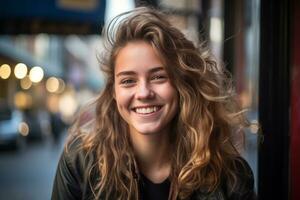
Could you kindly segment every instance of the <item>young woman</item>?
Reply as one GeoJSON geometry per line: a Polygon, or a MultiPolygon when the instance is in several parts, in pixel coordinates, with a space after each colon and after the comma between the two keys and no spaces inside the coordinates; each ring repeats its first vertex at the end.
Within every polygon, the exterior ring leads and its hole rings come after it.
{"type": "Polygon", "coordinates": [[[166,20],[166,16],[158,11],[147,8],[138,8],[117,18],[106,29],[107,40],[110,44],[107,53],[104,57],[102,66],[107,78],[106,85],[96,102],[95,120],[89,124],[89,129],[78,120],[71,131],[71,135],[59,162],[53,189],[52,199],[146,199],[190,199],[194,200],[209,199],[254,199],[253,176],[251,170],[248,165],[240,156],[234,145],[234,139],[248,123],[235,100],[229,75],[211,56],[209,51],[202,47],[198,48],[166,20]]]}

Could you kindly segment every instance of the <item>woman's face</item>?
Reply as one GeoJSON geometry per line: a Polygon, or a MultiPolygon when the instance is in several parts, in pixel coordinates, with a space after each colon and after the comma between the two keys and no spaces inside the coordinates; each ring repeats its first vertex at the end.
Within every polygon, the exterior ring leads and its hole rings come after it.
{"type": "Polygon", "coordinates": [[[129,43],[118,52],[115,63],[115,81],[114,94],[118,110],[123,119],[128,123],[131,133],[149,134],[153,134],[165,131],[168,131],[170,122],[176,114],[178,109],[178,94],[177,92],[171,83],[167,73],[161,61],[150,44],[142,41],[129,43]]]}

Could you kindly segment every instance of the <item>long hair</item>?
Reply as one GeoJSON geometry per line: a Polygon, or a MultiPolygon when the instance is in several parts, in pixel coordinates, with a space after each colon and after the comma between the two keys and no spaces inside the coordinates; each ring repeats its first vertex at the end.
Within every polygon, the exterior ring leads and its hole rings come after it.
{"type": "Polygon", "coordinates": [[[106,76],[106,82],[105,86],[96,102],[95,119],[91,129],[85,132],[78,122],[73,126],[72,141],[79,137],[82,141],[82,147],[89,153],[95,154],[95,162],[91,169],[87,169],[90,175],[92,170],[96,170],[100,173],[97,182],[90,185],[96,198],[102,196],[115,199],[139,199],[138,182],[139,175],[137,165],[130,142],[128,126],[118,112],[116,103],[113,97],[114,89],[114,75],[115,61],[119,51],[130,42],[141,41],[149,43],[158,53],[173,84],[179,95],[179,110],[172,122],[172,145],[173,151],[170,176],[171,184],[170,199],[187,199],[196,188],[206,192],[212,192],[220,185],[222,177],[226,177],[227,182],[231,188],[235,187],[234,161],[239,159],[239,154],[234,144],[234,139],[238,134],[242,134],[241,129],[249,124],[238,104],[233,88],[230,74],[220,65],[215,60],[208,49],[202,46],[196,46],[177,29],[169,23],[165,14],[153,9],[142,7],[123,14],[114,19],[104,30],[107,52],[101,59],[101,67],[106,76]]]}

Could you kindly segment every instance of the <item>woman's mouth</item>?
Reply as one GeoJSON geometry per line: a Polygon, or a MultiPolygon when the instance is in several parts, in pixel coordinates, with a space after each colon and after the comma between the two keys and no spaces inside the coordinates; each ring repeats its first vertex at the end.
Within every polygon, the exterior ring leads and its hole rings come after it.
{"type": "Polygon", "coordinates": [[[161,109],[163,107],[161,106],[148,106],[146,107],[137,107],[133,108],[133,111],[139,114],[145,114],[143,115],[154,113],[161,109]]]}

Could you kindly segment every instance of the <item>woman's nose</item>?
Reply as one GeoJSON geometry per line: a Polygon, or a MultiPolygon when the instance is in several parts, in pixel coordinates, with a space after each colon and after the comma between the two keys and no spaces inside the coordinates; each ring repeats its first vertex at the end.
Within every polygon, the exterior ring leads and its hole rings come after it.
{"type": "Polygon", "coordinates": [[[152,98],[154,97],[154,93],[151,88],[149,84],[147,83],[140,83],[137,88],[136,95],[137,99],[147,99],[152,98]]]}

